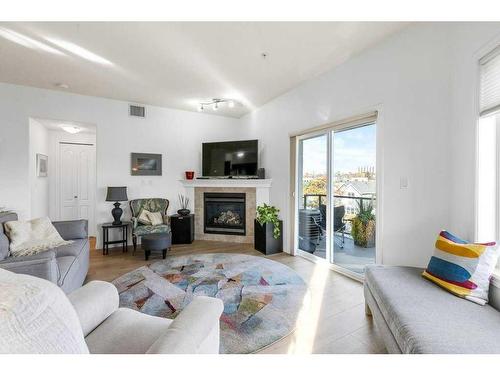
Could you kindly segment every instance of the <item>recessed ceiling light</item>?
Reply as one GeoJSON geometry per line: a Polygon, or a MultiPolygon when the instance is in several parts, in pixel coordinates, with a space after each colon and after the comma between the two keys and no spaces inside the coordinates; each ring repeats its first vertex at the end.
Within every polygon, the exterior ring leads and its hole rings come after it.
{"type": "Polygon", "coordinates": [[[79,126],[69,125],[61,125],[61,128],[65,131],[71,134],[76,134],[82,131],[82,128],[78,127],[79,126]]]}
{"type": "Polygon", "coordinates": [[[60,55],[64,55],[64,53],[46,44],[36,40],[14,31],[6,28],[0,27],[0,36],[15,43],[31,49],[35,49],[51,53],[60,55]]]}
{"type": "Polygon", "coordinates": [[[55,45],[65,50],[83,58],[87,60],[105,65],[112,65],[114,64],[110,61],[88,50],[73,43],[62,40],[51,38],[45,38],[50,42],[55,45]]]}

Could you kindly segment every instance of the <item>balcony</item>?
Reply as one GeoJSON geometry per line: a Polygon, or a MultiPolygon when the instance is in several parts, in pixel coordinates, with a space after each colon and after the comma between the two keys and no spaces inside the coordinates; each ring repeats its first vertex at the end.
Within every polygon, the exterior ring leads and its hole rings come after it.
{"type": "MultiPolygon", "coordinates": [[[[358,231],[355,235],[357,240],[353,237],[353,224],[359,212],[360,203],[366,208],[370,203],[375,204],[376,197],[356,197],[344,195],[334,195],[334,236],[333,263],[359,274],[363,274],[366,265],[375,263],[375,219],[371,225],[372,235],[368,241],[363,241],[361,236],[358,222],[358,231]]],[[[304,194],[303,203],[299,210],[299,245],[300,249],[323,259],[327,259],[326,238],[326,212],[327,196],[323,194],[304,194]]],[[[375,213],[375,207],[372,212],[375,213]]]]}

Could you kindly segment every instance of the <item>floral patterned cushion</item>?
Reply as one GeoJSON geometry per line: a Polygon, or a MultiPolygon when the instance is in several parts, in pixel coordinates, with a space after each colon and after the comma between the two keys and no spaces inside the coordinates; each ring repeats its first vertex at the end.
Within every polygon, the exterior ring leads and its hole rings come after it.
{"type": "Polygon", "coordinates": [[[154,225],[156,226],[150,225],[141,225],[135,228],[134,233],[135,235],[139,236],[147,234],[158,233],[168,233],[172,230],[170,230],[170,226],[165,224],[161,224],[163,225],[154,225]]]}

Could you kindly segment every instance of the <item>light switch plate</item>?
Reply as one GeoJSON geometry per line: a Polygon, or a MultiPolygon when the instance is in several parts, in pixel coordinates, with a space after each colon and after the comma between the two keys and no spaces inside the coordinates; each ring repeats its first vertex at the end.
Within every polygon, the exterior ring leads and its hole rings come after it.
{"type": "Polygon", "coordinates": [[[400,178],[400,189],[407,189],[408,187],[408,177],[404,176],[403,176],[401,177],[400,178]]]}

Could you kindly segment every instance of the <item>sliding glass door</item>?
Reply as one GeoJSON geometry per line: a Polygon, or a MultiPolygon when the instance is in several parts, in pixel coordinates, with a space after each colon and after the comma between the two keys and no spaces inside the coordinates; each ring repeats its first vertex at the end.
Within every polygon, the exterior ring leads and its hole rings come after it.
{"type": "Polygon", "coordinates": [[[299,255],[325,261],[354,276],[362,276],[366,265],[375,263],[376,255],[376,211],[377,200],[376,177],[376,122],[372,120],[364,123],[340,125],[315,133],[298,136],[296,147],[296,205],[295,245],[299,255]]]}
{"type": "Polygon", "coordinates": [[[330,142],[328,134],[326,133],[298,139],[298,158],[297,162],[298,172],[297,191],[299,192],[297,206],[298,223],[297,246],[302,252],[313,255],[319,258],[328,259],[328,221],[327,208],[328,204],[329,164],[328,152],[330,142]]]}

